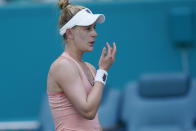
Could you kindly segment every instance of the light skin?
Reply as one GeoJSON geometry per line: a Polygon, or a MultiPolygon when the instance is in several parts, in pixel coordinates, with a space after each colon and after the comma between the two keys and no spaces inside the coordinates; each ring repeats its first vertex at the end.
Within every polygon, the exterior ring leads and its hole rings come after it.
{"type": "MultiPolygon", "coordinates": [[[[73,105],[78,112],[85,118],[91,120],[95,118],[101,99],[104,85],[100,82],[95,82],[89,94],[88,95],[85,89],[78,68],[71,60],[65,58],[59,57],[51,66],[48,76],[47,85],[48,91],[51,93],[64,92],[64,93],[73,105]]],[[[66,31],[66,36],[67,36],[65,52],[66,52],[74,59],[78,62],[84,71],[89,81],[92,82],[93,78],[88,69],[89,68],[93,70],[96,75],[96,69],[90,63],[86,63],[82,60],[82,56],[85,52],[89,52],[93,50],[93,46],[98,33],[95,30],[95,24],[86,27],[78,26],[75,27],[66,31]]],[[[114,42],[112,47],[108,44],[110,43],[106,43],[107,51],[105,47],[103,48],[99,62],[99,68],[108,71],[115,59],[116,51],[116,45],[114,42]]]]}

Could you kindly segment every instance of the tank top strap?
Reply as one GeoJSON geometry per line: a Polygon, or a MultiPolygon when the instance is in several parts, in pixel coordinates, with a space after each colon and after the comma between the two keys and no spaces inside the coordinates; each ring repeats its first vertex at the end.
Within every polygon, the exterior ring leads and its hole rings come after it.
{"type": "MultiPolygon", "coordinates": [[[[66,56],[70,59],[76,64],[80,71],[80,73],[81,71],[83,75],[85,75],[82,68],[81,67],[78,62],[74,60],[71,56],[68,56],[70,55],[65,52],[63,52],[61,56],[67,57],[66,56]]],[[[86,62],[84,62],[89,70],[91,74],[93,77],[94,79],[95,75],[94,71],[90,68],[89,67],[86,62]]]]}
{"type": "Polygon", "coordinates": [[[65,57],[73,61],[77,66],[79,70],[81,75],[82,75],[82,79],[85,78],[85,75],[82,68],[77,61],[72,58],[68,53],[64,52],[63,52],[61,56],[65,57]]]}
{"type": "MultiPolygon", "coordinates": [[[[80,72],[82,78],[81,79],[83,80],[84,86],[85,84],[88,91],[89,91],[89,87],[93,87],[92,86],[88,80],[88,79],[84,72],[82,68],[77,61],[72,58],[68,53],[64,52],[63,52],[61,56],[65,57],[73,61],[77,66],[80,72]]],[[[92,69],[91,71],[88,66],[87,66],[93,76],[94,78],[94,73],[92,73],[92,69]]]]}
{"type": "Polygon", "coordinates": [[[87,64],[88,63],[85,63],[87,67],[90,71],[93,77],[94,78],[95,78],[95,74],[93,70],[90,68],[89,67],[87,64]]]}

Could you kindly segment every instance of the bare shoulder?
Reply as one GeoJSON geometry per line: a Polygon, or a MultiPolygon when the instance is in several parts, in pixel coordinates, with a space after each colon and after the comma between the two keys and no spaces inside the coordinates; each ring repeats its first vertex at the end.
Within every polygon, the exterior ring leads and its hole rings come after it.
{"type": "Polygon", "coordinates": [[[69,59],[63,57],[59,57],[59,58],[55,60],[52,64],[50,68],[49,73],[56,78],[57,78],[62,75],[65,76],[67,74],[71,74],[75,75],[73,74],[78,74],[78,70],[75,64],[69,59]]]}
{"type": "Polygon", "coordinates": [[[96,75],[96,68],[91,64],[87,62],[85,62],[89,68],[91,68],[96,75]]]}

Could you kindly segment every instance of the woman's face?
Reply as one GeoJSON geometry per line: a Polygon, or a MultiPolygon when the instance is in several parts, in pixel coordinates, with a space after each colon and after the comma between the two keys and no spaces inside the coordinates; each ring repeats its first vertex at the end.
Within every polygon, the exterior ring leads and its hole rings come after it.
{"type": "Polygon", "coordinates": [[[93,24],[89,26],[76,26],[76,27],[72,29],[73,36],[73,40],[76,45],[76,46],[80,51],[84,52],[88,52],[93,50],[93,46],[95,41],[95,39],[97,35],[96,30],[95,32],[95,28],[96,24],[93,24]]]}

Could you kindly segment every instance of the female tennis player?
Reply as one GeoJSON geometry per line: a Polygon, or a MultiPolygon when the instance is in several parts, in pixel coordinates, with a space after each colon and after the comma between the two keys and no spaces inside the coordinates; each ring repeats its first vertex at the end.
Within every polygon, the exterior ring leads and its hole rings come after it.
{"type": "Polygon", "coordinates": [[[93,14],[90,9],[82,6],[75,5],[71,5],[69,0],[59,0],[58,4],[61,9],[61,15],[59,19],[59,30],[60,34],[63,38],[65,43],[65,49],[63,53],[53,62],[50,68],[48,75],[47,86],[47,90],[49,101],[50,107],[53,117],[56,131],[101,131],[102,129],[99,122],[97,113],[102,95],[103,88],[107,80],[108,73],[107,72],[113,63],[115,59],[116,51],[116,46],[114,42],[112,48],[107,42],[105,47],[104,47],[100,56],[99,64],[99,68],[97,72],[93,65],[89,63],[82,60],[82,57],[85,52],[91,52],[93,48],[97,34],[95,30],[96,23],[103,23],[105,20],[105,16],[102,14],[93,14]]]}

